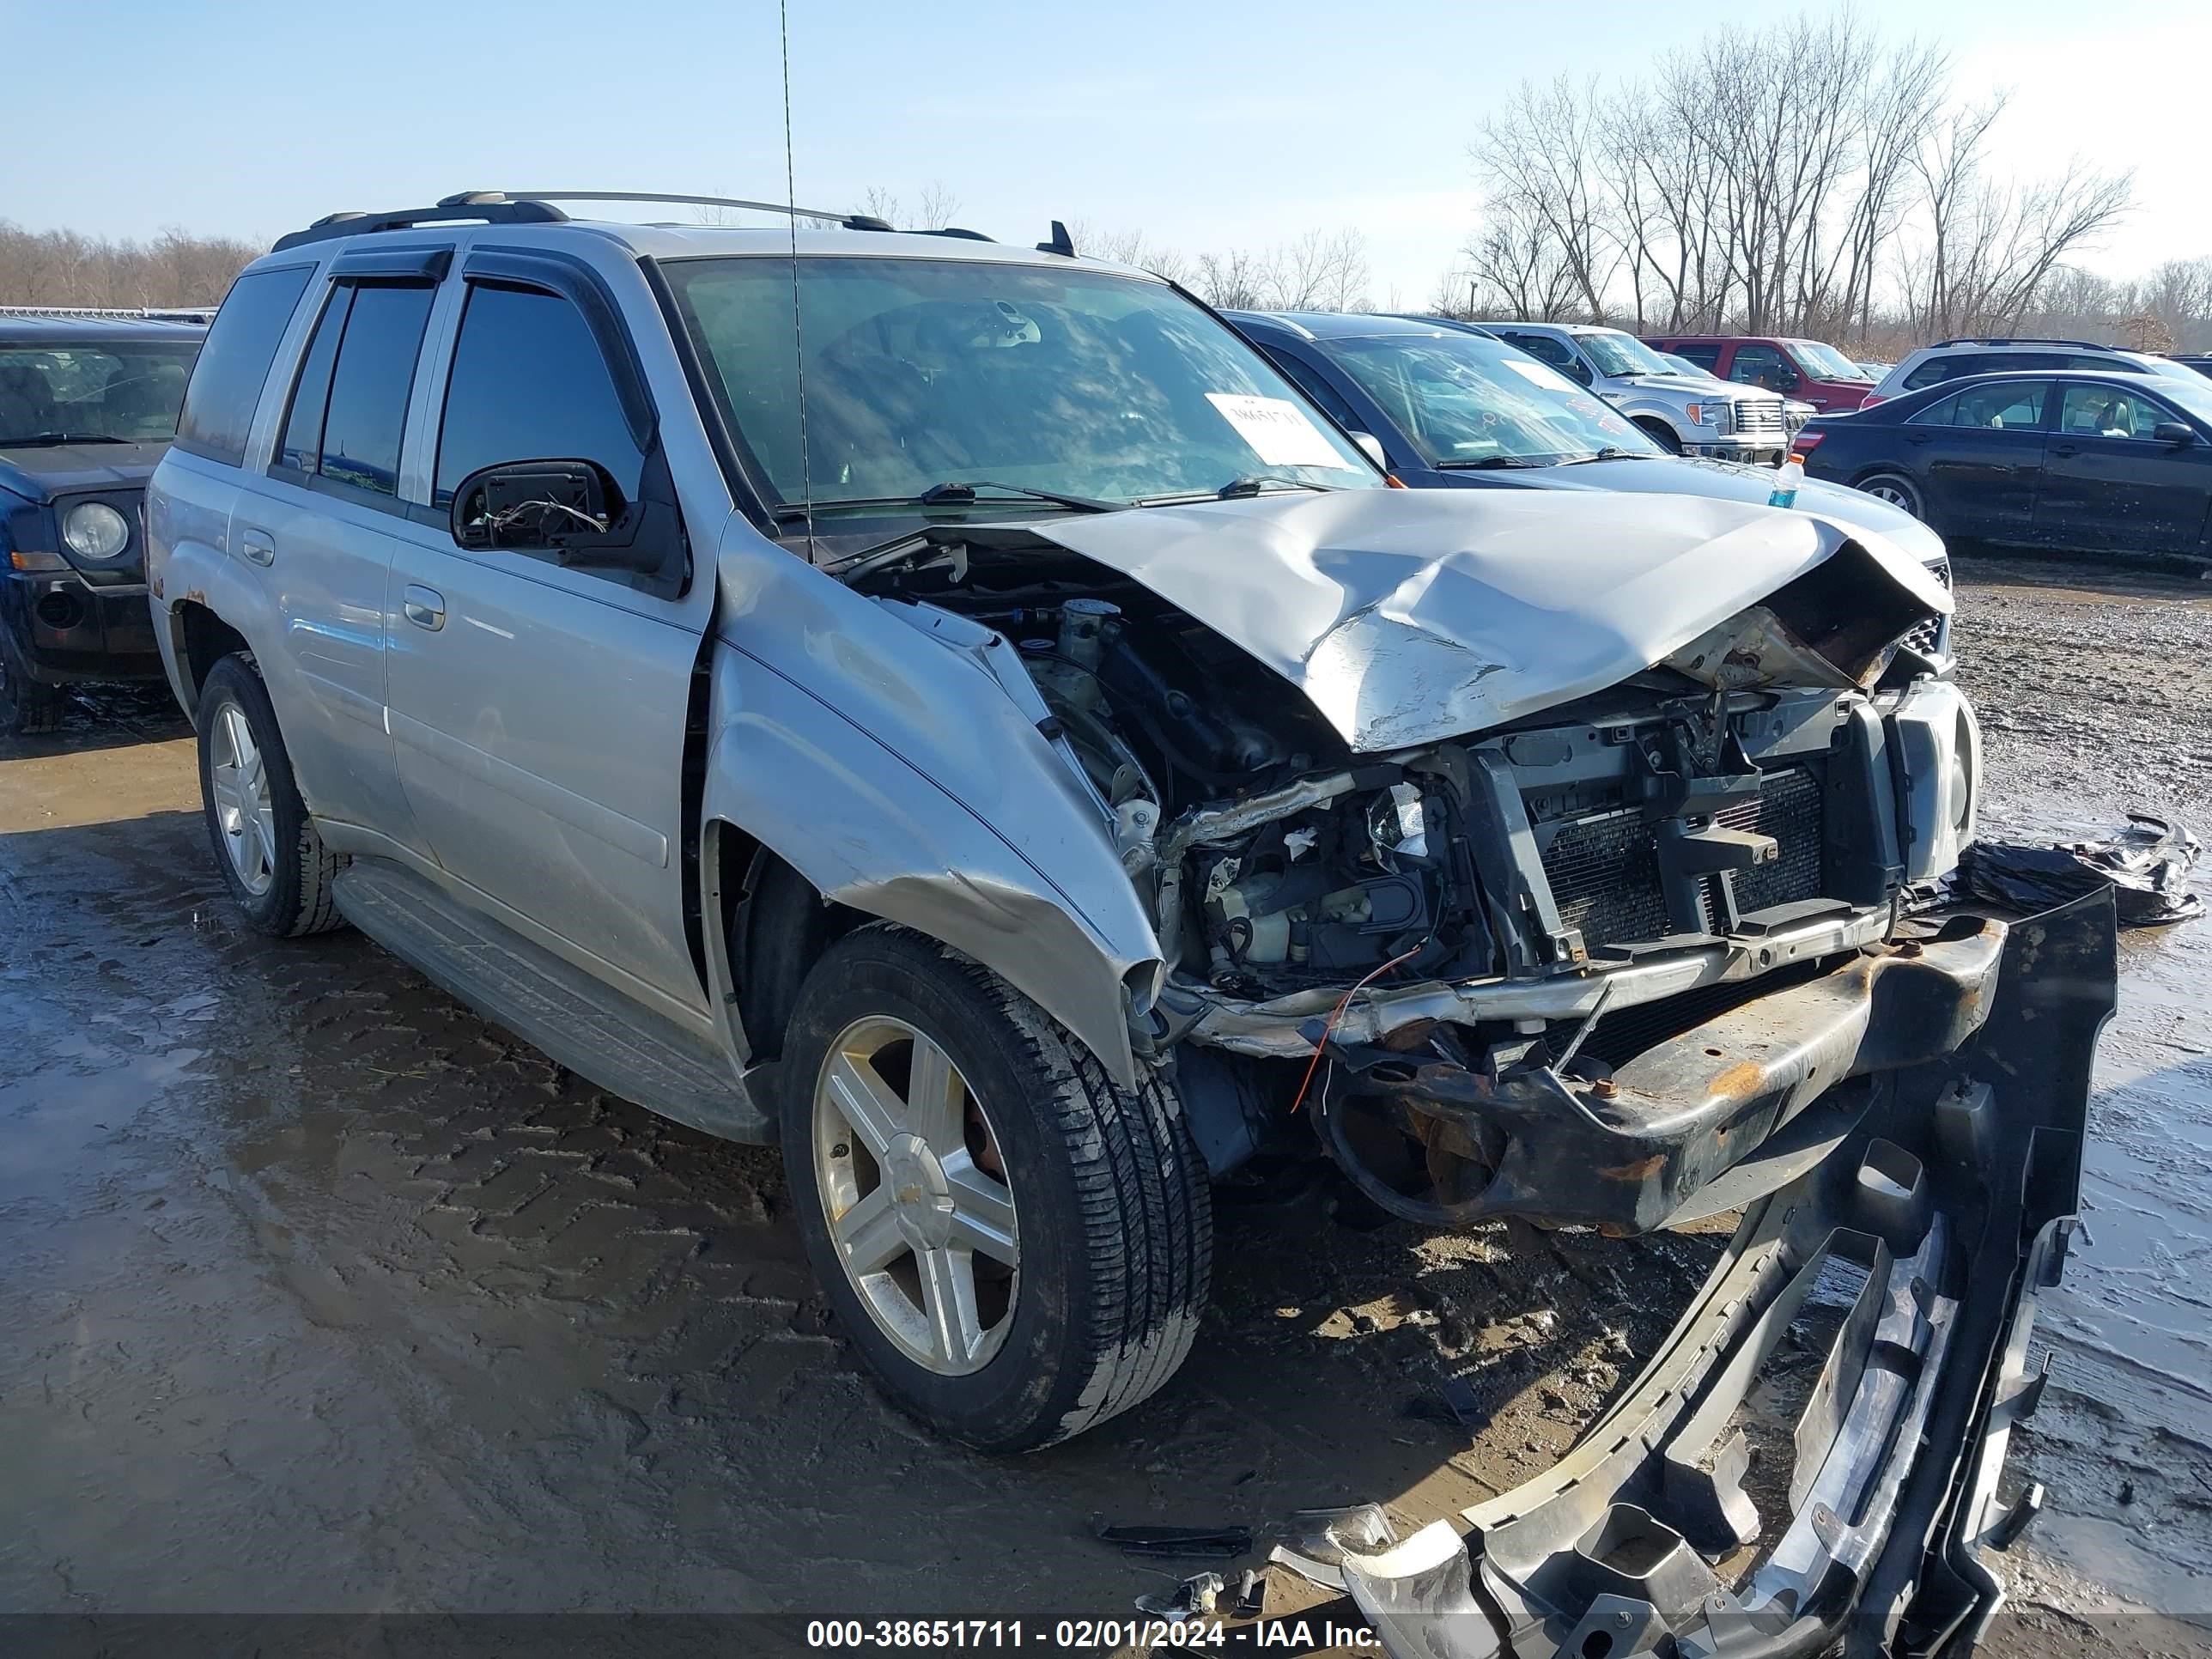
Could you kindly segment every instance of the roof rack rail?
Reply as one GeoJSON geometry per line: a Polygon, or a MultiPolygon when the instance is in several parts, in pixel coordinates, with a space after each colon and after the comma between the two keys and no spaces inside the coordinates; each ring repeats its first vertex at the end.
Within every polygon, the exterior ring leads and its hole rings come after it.
{"type": "Polygon", "coordinates": [[[281,251],[319,240],[441,222],[473,222],[498,224],[565,222],[570,216],[555,204],[564,201],[651,202],[743,209],[830,222],[854,230],[890,231],[894,228],[879,218],[855,213],[808,209],[785,204],[708,196],[649,192],[571,191],[479,191],[456,193],[429,207],[374,213],[349,211],[329,215],[304,228],[277,239],[272,251],[281,251]]]}
{"type": "Polygon", "coordinates": [[[1940,341],[1929,349],[1937,349],[1974,345],[2050,345],[2100,350],[2118,350],[2125,349],[2103,343],[2077,339],[2037,337],[1966,337],[1940,341]]]}
{"type": "Polygon", "coordinates": [[[682,193],[556,190],[506,192],[508,199],[544,203],[588,201],[658,203],[740,209],[832,222],[848,229],[890,232],[896,228],[878,216],[842,210],[807,209],[793,204],[682,193]]]}

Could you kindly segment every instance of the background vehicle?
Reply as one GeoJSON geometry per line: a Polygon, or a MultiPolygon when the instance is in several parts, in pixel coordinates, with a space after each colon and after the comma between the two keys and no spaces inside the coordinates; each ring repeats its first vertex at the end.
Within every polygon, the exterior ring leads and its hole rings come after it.
{"type": "Polygon", "coordinates": [[[1734,336],[1664,336],[1646,338],[1655,349],[1680,356],[1723,380],[1754,386],[1809,404],[1816,412],[1842,412],[1856,408],[1873,386],[1873,379],[1836,348],[1817,341],[1796,337],[1734,336]]]}
{"type": "Polygon", "coordinates": [[[1853,485],[1920,517],[1948,538],[2075,550],[2203,555],[2212,513],[2212,384],[2194,374],[2156,378],[2063,371],[1983,375],[1933,386],[1844,418],[1813,422],[1796,441],[1809,477],[1853,485]]]}
{"type": "Polygon", "coordinates": [[[0,733],[51,731],[59,716],[64,687],[71,682],[158,678],[161,665],[147,616],[140,511],[143,484],[166,449],[204,328],[195,325],[129,316],[0,311],[0,733]]]}
{"type": "Polygon", "coordinates": [[[1863,408],[1954,379],[1991,373],[2061,370],[2085,370],[2165,376],[2185,376],[2191,372],[2176,360],[2075,340],[2014,338],[1960,338],[1916,349],[1889,370],[1859,404],[1863,408]]]}
{"type": "Polygon", "coordinates": [[[1787,452],[1789,436],[1782,399],[1742,390],[1716,398],[1712,383],[1676,375],[1652,349],[1624,331],[1595,325],[1507,322],[1456,325],[1437,319],[1440,326],[1476,327],[1530,354],[1606,398],[1665,448],[1674,453],[1763,465],[1778,465],[1787,452]]]}
{"type": "MultiPolygon", "coordinates": [[[[1229,319],[1341,426],[1378,441],[1392,474],[1415,488],[1594,489],[1700,495],[1757,505],[1767,501],[1775,481],[1770,469],[1680,457],[1665,450],[1610,404],[1504,341],[1431,321],[1380,315],[1231,312],[1229,319]]],[[[1796,505],[1881,535],[1950,581],[1942,541],[1908,514],[1858,491],[1808,479],[1796,505]]],[[[1911,641],[1935,660],[1949,656],[1950,617],[1933,616],[1911,641]]]]}
{"type": "Polygon", "coordinates": [[[2178,354],[2172,360],[2204,375],[2212,376],[2212,356],[2178,354]]]}

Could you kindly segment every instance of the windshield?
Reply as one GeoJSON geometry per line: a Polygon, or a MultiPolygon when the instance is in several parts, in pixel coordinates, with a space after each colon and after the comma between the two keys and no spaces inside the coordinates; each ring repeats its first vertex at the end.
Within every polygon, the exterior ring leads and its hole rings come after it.
{"type": "Polygon", "coordinates": [[[2206,427],[2212,428],[2212,382],[2193,374],[2190,378],[2169,378],[2155,387],[2156,396],[2171,403],[2206,427]]]}
{"type": "Polygon", "coordinates": [[[1576,334],[1574,340],[1607,376],[1641,374],[1665,374],[1674,373],[1658,354],[1633,336],[1617,331],[1607,330],[1576,334]]]}
{"type": "Polygon", "coordinates": [[[1170,496],[1211,495],[1233,483],[1259,480],[1261,489],[1380,487],[1378,471],[1244,341],[1162,283],[1091,270],[978,261],[890,258],[806,258],[798,263],[806,423],[801,432],[791,262],[757,256],[673,262],[665,267],[692,334],[718,378],[726,414],[753,461],[786,504],[810,495],[817,507],[908,502],[947,482],[985,481],[1122,504],[1170,496]]]}
{"type": "Polygon", "coordinates": [[[173,436],[182,398],[199,347],[197,341],[185,344],[27,347],[0,345],[0,447],[53,434],[131,441],[165,441],[173,436]]]}
{"type": "Polygon", "coordinates": [[[1657,453],[1650,441],[1602,400],[1519,350],[1481,337],[1456,333],[1331,339],[1324,343],[1339,364],[1384,411],[1428,463],[1437,466],[1474,465],[1509,458],[1540,465],[1586,457],[1610,448],[1657,453]]]}
{"type": "Polygon", "coordinates": [[[1869,381],[1870,378],[1859,365],[1830,345],[1810,340],[1796,340],[1790,343],[1792,350],[1802,365],[1812,369],[1815,375],[1822,379],[1862,382],[1869,381]]]}

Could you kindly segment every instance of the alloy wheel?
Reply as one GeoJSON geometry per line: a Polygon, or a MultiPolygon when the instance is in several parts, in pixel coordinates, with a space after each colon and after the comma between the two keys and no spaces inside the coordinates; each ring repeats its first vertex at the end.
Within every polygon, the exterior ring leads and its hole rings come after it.
{"type": "Polygon", "coordinates": [[[812,1109],[813,1161],[829,1233],[848,1278],[874,1322],[907,1358],[938,1376],[961,1376],[980,1370],[1000,1351],[1012,1320],[1019,1284],[1017,1214],[995,1138],[981,1103],[943,1048],[915,1026],[889,1016],[872,1016],[852,1023],[831,1045],[816,1080],[812,1109]]]}
{"type": "Polygon", "coordinates": [[[210,767],[210,783],[225,850],[232,867],[247,894],[257,897],[267,891],[275,879],[276,844],[273,798],[266,765],[243,708],[227,701],[218,709],[212,735],[215,747],[210,767]]]}

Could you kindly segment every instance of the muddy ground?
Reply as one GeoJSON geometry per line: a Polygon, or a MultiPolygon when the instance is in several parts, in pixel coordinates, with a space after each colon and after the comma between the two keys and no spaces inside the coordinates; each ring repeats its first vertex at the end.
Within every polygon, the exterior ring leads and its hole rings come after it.
{"type": "MultiPolygon", "coordinates": [[[[1662,1334],[1717,1248],[1715,1237],[1443,1238],[1349,1230],[1314,1208],[1223,1211],[1211,1323],[1188,1368],[1154,1401],[1073,1444],[1018,1462],[981,1458],[935,1443],[884,1406],[837,1344],[787,1221],[776,1157],[710,1140],[597,1093],[349,933],[278,945],[246,933],[223,902],[201,828],[189,732],[160,695],[83,697],[62,736],[0,749],[0,1613],[781,1612],[856,1616],[1126,1611],[1177,1574],[1120,1558],[1090,1536],[1097,1520],[1275,1523],[1293,1509],[1377,1498],[1416,1525],[1519,1483],[1560,1452],[1662,1334]],[[1490,1417],[1478,1434],[1419,1414],[1446,1376],[1468,1376],[1490,1417]]],[[[2057,1364],[2051,1401],[2021,1437],[2014,1467],[2051,1486],[2053,1509],[2015,1565],[2019,1651],[2183,1650],[2194,1634],[2124,1617],[2134,1607],[2212,1620],[2212,1392],[2206,1314],[2212,1244],[2212,923],[2128,943],[2123,1009],[2102,1048],[2086,1248],[2046,1321],[2057,1364]]],[[[1990,741],[1984,833],[2076,834],[2148,809],[2212,828],[2212,584],[2052,566],[1961,562],[1961,642],[1990,741]]]]}

